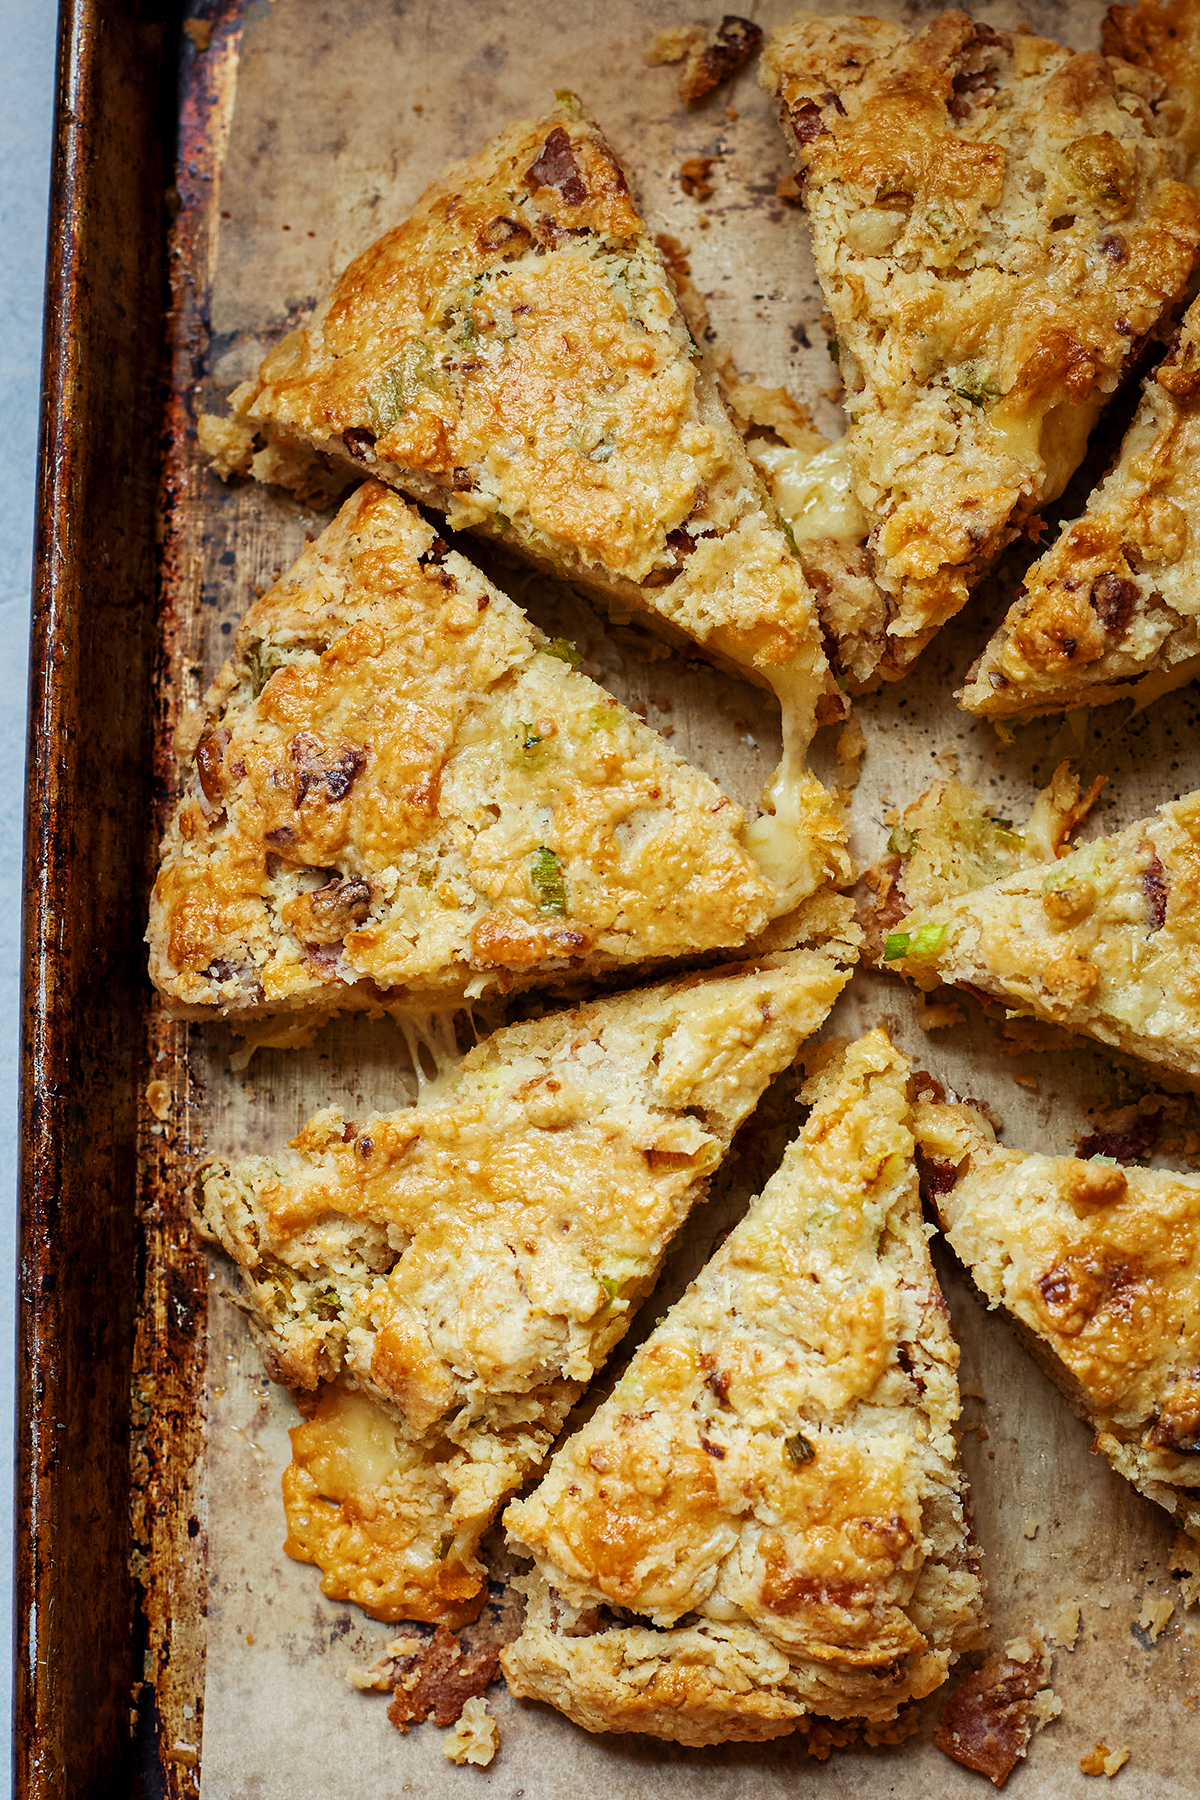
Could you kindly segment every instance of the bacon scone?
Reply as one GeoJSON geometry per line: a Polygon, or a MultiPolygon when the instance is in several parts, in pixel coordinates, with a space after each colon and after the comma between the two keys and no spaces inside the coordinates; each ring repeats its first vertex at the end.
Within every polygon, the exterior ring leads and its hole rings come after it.
{"type": "Polygon", "coordinates": [[[452,1619],[468,1608],[485,1580],[476,1545],[498,1506],[539,1464],[581,1390],[626,1331],[632,1310],[653,1285],[665,1250],[768,1084],[821,1022],[849,976],[832,954],[797,950],[505,1028],[475,1047],[422,1105],[350,1124],[332,1109],[313,1117],[282,1155],[210,1164],[201,1172],[200,1229],[238,1263],[248,1311],[274,1377],[300,1390],[340,1380],[297,1434],[295,1462],[285,1481],[291,1553],[322,1565],[327,1593],[356,1601],[382,1618],[452,1619]]]}
{"type": "Polygon", "coordinates": [[[637,1353],[609,1399],[556,1454],[540,1487],[504,1515],[511,1547],[534,1558],[523,1633],[500,1657],[512,1692],[548,1701],[588,1730],[639,1731],[689,1744],[769,1739],[823,1719],[888,1723],[908,1701],[933,1691],[978,1633],[981,1592],[956,1441],[958,1354],[931,1262],[921,1212],[907,1087],[909,1066],[878,1029],[850,1048],[835,1048],[803,1092],[812,1112],[778,1171],[706,1268],[637,1353]]]}
{"type": "Polygon", "coordinates": [[[372,482],[358,490],[287,575],[247,611],[232,656],[207,697],[207,719],[187,786],[167,833],[149,923],[151,976],[176,1016],[242,1019],[279,1012],[327,1013],[383,1005],[447,1010],[485,991],[743,943],[845,865],[844,829],[832,800],[812,812],[806,853],[796,841],[788,888],[780,890],[758,864],[740,808],[574,666],[575,651],[536,632],[523,613],[398,497],[372,482]]]}
{"type": "Polygon", "coordinates": [[[681,312],[664,260],[634,206],[625,177],[598,128],[570,95],[551,116],[514,123],[472,159],[451,166],[424,194],[410,217],[357,257],[307,324],[288,335],[231,399],[232,418],[203,421],[201,438],[221,474],[247,468],[262,479],[305,483],[308,452],[371,474],[446,513],[450,526],[484,532],[535,563],[679,633],[776,691],[784,710],[788,783],[795,783],[817,719],[842,711],[805,577],[681,312]]]}
{"type": "Polygon", "coordinates": [[[1096,1432],[1098,1446],[1116,1470],[1170,1512],[1190,1535],[1200,1539],[1200,1177],[1118,1165],[1110,1161],[1034,1154],[1000,1146],[976,1108],[926,1101],[916,1107],[916,1132],[927,1188],[952,1247],[989,1303],[1007,1310],[1025,1343],[1096,1432]]]}
{"type": "Polygon", "coordinates": [[[1200,342],[1200,301],[1188,310],[1178,341],[1145,385],[1143,397],[1116,464],[1088,499],[1086,510],[1027,571],[1012,607],[969,674],[958,700],[965,710],[984,717],[1033,716],[1132,697],[1140,706],[1200,675],[1200,342]]]}
{"type": "Polygon", "coordinates": [[[1063,851],[1067,828],[1086,810],[1096,791],[1072,805],[1069,793],[1053,823],[1041,807],[1023,833],[993,820],[978,796],[954,783],[941,785],[905,813],[890,842],[892,853],[868,878],[877,890],[871,932],[884,963],[928,991],[945,982],[1002,1003],[1005,1009],[1079,1032],[1200,1085],[1200,962],[1197,957],[1197,908],[1200,903],[1200,792],[1170,803],[1118,834],[1063,851]]]}
{"type": "Polygon", "coordinates": [[[1033,34],[999,32],[950,10],[916,33],[874,18],[800,14],[773,36],[763,57],[762,84],[777,96],[812,228],[817,269],[834,323],[851,424],[846,450],[869,535],[866,543],[879,605],[864,609],[863,569],[832,542],[821,606],[828,631],[849,638],[839,657],[856,679],[899,677],[1040,505],[1061,493],[1133,350],[1184,291],[1200,244],[1200,204],[1181,180],[1185,155],[1155,113],[1164,85],[1153,73],[1098,54],[1078,54],[1033,34]],[[850,576],[843,607],[836,575],[839,554],[850,576]]]}

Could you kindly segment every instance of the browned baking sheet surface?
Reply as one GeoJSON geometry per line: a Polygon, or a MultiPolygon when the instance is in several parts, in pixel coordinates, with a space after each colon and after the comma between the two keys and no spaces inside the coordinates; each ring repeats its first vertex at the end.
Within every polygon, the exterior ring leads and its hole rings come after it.
{"type": "MultiPolygon", "coordinates": [[[[652,226],[682,240],[721,347],[759,380],[788,383],[832,432],[838,419],[804,217],[774,192],[788,165],[771,108],[750,72],[691,112],[677,103],[673,70],[646,67],[641,56],[656,29],[692,18],[690,6],[617,0],[550,8],[522,0],[257,0],[221,11],[208,49],[187,48],[175,379],[180,400],[166,491],[162,776],[170,772],[169,733],[217,670],[242,611],[325,522],[277,492],[245,485],[225,490],[203,469],[186,419],[248,374],[288,322],[322,295],[345,262],[399,218],[448,159],[471,153],[512,118],[545,109],[561,86],[579,91],[621,155],[652,226]],[[677,170],[690,155],[714,156],[712,196],[702,204],[682,194],[677,170]]],[[[212,1800],[501,1794],[544,1800],[570,1796],[894,1794],[903,1800],[987,1791],[931,1746],[939,1698],[925,1704],[921,1734],[900,1750],[848,1750],[818,1766],[793,1738],[762,1746],[688,1751],[642,1738],[590,1738],[548,1710],[492,1690],[502,1749],[488,1771],[451,1766],[432,1725],[401,1738],[386,1721],[384,1699],[352,1690],[345,1670],[372,1660],[394,1632],[320,1596],[316,1571],[284,1558],[280,1481],[294,1409],[263,1377],[241,1317],[221,1295],[230,1271],[215,1261],[208,1276],[207,1400],[189,1411],[186,1364],[169,1405],[163,1399],[166,1296],[203,1270],[183,1234],[187,1187],[198,1158],[277,1146],[314,1109],[335,1102],[351,1114],[402,1100],[410,1091],[403,1040],[389,1024],[354,1020],[329,1028],[309,1050],[259,1053],[241,1075],[228,1066],[234,1043],[222,1030],[152,1026],[152,1075],[167,1082],[172,1108],[165,1123],[145,1117],[152,1186],[147,1372],[151,1651],[173,1783],[212,1800]]],[[[1077,1766],[1099,1738],[1132,1754],[1118,1778],[1124,1800],[1200,1793],[1200,1618],[1178,1609],[1155,1645],[1132,1629],[1146,1598],[1180,1598],[1170,1570],[1171,1523],[1090,1454],[1088,1433],[942,1259],[963,1355],[965,1446],[998,1646],[1080,1603],[1078,1645],[1057,1653],[1054,1681],[1064,1709],[1010,1781],[1013,1795],[1084,1796],[1096,1787],[1077,1766]]],[[[995,592],[930,648],[912,680],[857,707],[869,749],[852,810],[859,857],[878,851],[884,814],[948,771],[979,783],[1018,816],[1064,754],[1111,781],[1091,828],[1108,832],[1200,781],[1194,691],[1170,697],[1139,719],[1110,706],[1079,732],[1053,719],[1025,730],[1008,750],[949,699],[1000,604],[995,592]]],[[[488,561],[500,584],[584,650],[586,666],[745,802],[752,802],[778,754],[777,717],[758,691],[656,649],[643,634],[606,625],[584,601],[488,561]]],[[[926,1037],[899,982],[860,972],[828,1028],[846,1036],[882,1022],[919,1063],[998,1107],[1009,1143],[1068,1153],[1085,1117],[1080,1100],[1131,1093],[1129,1072],[1098,1051],[1013,1056],[969,1002],[965,1024],[926,1037]]],[[[744,1205],[761,1163],[761,1128],[673,1255],[667,1293],[675,1293],[744,1205]]],[[[1098,40],[1100,5],[975,6],[994,27],[1027,21],[1084,48],[1098,40]]],[[[773,0],[754,13],[768,27],[791,11],[773,0]]],[[[778,1136],[790,1116],[778,1101],[767,1115],[778,1136]]],[[[820,751],[837,781],[832,741],[820,751]]]]}

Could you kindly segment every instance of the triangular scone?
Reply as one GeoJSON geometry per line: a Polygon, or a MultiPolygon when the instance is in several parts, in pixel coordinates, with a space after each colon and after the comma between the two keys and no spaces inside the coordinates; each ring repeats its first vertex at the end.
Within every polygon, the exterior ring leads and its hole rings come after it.
{"type": "Polygon", "coordinates": [[[799,14],[771,40],[763,60],[763,83],[778,96],[812,226],[817,267],[839,343],[857,493],[868,518],[874,579],[887,598],[887,617],[875,649],[880,676],[899,676],[1039,506],[1061,493],[1134,346],[1184,291],[1200,242],[1200,204],[1181,181],[1183,153],[1161,130],[1153,109],[1163,84],[1149,72],[1024,33],[998,33],[954,10],[933,19],[919,35],[877,19],[799,14]]]}
{"type": "Polygon", "coordinates": [[[475,1549],[497,1506],[537,1466],[585,1384],[626,1331],[631,1312],[654,1283],[665,1249],[768,1084],[825,1016],[848,976],[831,954],[798,950],[502,1029],[471,1051],[422,1106],[350,1124],[330,1110],[311,1119],[282,1156],[208,1165],[202,1173],[201,1228],[239,1263],[248,1309],[274,1376],[300,1389],[338,1378],[391,1410],[375,1429],[357,1400],[328,1398],[309,1428],[289,1482],[290,1548],[329,1569],[330,1590],[394,1617],[440,1618],[464,1605],[484,1579],[475,1549]]]}
{"type": "MultiPolygon", "coordinates": [[[[1050,860],[1033,861],[1025,836],[989,822],[987,857],[934,858],[922,879],[910,884],[906,863],[924,861],[921,814],[912,808],[891,839],[897,862],[873,874],[879,897],[875,916],[885,963],[928,990],[946,982],[1002,1002],[1005,1008],[1089,1036],[1196,1084],[1200,1081],[1200,963],[1197,956],[1197,897],[1200,892],[1200,792],[1170,803],[1118,834],[1091,842],[1052,859],[1065,832],[1051,833],[1050,860]],[[1008,858],[1009,872],[985,885],[974,885],[993,855],[1008,858]],[[950,866],[960,869],[964,891],[954,892],[950,866]]],[[[951,833],[957,788],[921,803],[951,833]]],[[[964,808],[962,839],[972,847],[977,826],[964,808]]]]}
{"type": "Polygon", "coordinates": [[[888,1722],[907,1701],[933,1691],[977,1632],[982,1601],[956,1444],[958,1354],[929,1256],[913,1154],[906,1062],[878,1030],[834,1056],[804,1091],[812,1112],[777,1172],[737,1228],[638,1352],[609,1399],[556,1455],[540,1487],[504,1515],[512,1547],[534,1557],[524,1633],[501,1654],[511,1690],[552,1704],[589,1730],[638,1731],[691,1744],[774,1738],[816,1718],[888,1722]]]}
{"type": "Polygon", "coordinates": [[[1118,1166],[1108,1160],[1050,1156],[1001,1147],[976,1108],[924,1102],[916,1108],[916,1130],[927,1186],[953,1248],[990,1304],[1006,1308],[1025,1342],[1097,1433],[1098,1444],[1115,1469],[1170,1512],[1189,1534],[1200,1539],[1200,1176],[1118,1166]]]}
{"type": "Polygon", "coordinates": [[[540,637],[523,613],[398,497],[372,482],[359,489],[286,577],[248,610],[232,656],[212,689],[189,783],[168,831],[150,917],[151,976],[177,1016],[247,1018],[279,1011],[327,1013],[384,1003],[446,1010],[483,991],[741,944],[843,865],[845,836],[832,801],[811,813],[806,851],[797,840],[789,890],[780,891],[753,857],[740,808],[574,666],[571,647],[540,637]]]}
{"type": "Polygon", "coordinates": [[[1138,5],[1110,5],[1102,26],[1102,46],[1106,54],[1146,68],[1168,84],[1167,92],[1156,110],[1168,129],[1179,141],[1191,161],[1200,155],[1200,11],[1192,0],[1140,0],[1138,5]]]}
{"type": "Polygon", "coordinates": [[[514,124],[427,189],[410,217],[357,257],[307,325],[290,334],[231,398],[234,420],[206,422],[201,438],[222,473],[245,466],[265,479],[289,479],[299,450],[315,451],[371,473],[447,514],[450,526],[485,532],[539,565],[688,636],[779,693],[794,778],[820,713],[841,711],[804,576],[683,317],[664,260],[633,204],[625,177],[599,129],[569,96],[550,116],[514,124]]]}
{"type": "Polygon", "coordinates": [[[1140,706],[1200,674],[1200,301],[1189,308],[1179,340],[1146,384],[1139,409],[1122,446],[1118,462],[1089,498],[1084,516],[1067,525],[1055,544],[1029,568],[1011,609],[968,676],[959,700],[965,710],[983,716],[1036,715],[1132,697],[1140,706]]]}

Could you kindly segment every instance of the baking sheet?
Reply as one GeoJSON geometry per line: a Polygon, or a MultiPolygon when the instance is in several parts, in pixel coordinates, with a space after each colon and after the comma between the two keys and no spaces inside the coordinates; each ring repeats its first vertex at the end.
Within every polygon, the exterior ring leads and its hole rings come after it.
{"type": "MultiPolygon", "coordinates": [[[[691,19],[689,6],[618,0],[549,9],[526,0],[257,0],[215,12],[212,41],[185,56],[185,153],[176,378],[182,404],[170,454],[164,597],[163,745],[219,666],[242,611],[327,521],[284,495],[249,485],[225,489],[202,468],[186,412],[215,404],[358,252],[400,217],[449,158],[471,153],[513,117],[548,108],[558,86],[578,89],[615,144],[651,224],[681,240],[709,309],[716,343],[759,380],[786,383],[831,433],[839,417],[804,217],[774,191],[789,168],[770,104],[749,72],[690,111],[677,102],[672,69],[646,67],[641,56],[656,29],[691,19]],[[678,166],[691,155],[713,156],[713,195],[701,204],[680,191],[678,166]]],[[[797,1739],[696,1751],[634,1737],[590,1738],[549,1710],[491,1690],[502,1748],[489,1770],[452,1767],[432,1724],[398,1736],[381,1697],[352,1690],[345,1671],[371,1661],[395,1631],[320,1596],[316,1571],[285,1558],[279,1482],[296,1416],[288,1396],[265,1381],[241,1317],[222,1295],[230,1270],[217,1259],[209,1268],[205,1459],[157,1477],[185,1488],[189,1535],[207,1549],[207,1620],[194,1584],[152,1567],[150,1660],[180,1778],[211,1798],[504,1794],[538,1800],[602,1791],[608,1800],[672,1794],[969,1796],[986,1790],[931,1746],[940,1697],[924,1704],[920,1734],[899,1750],[850,1749],[816,1765],[797,1739]],[[188,1632],[194,1654],[207,1642],[202,1694],[170,1679],[172,1633],[188,1632]]],[[[1132,1752],[1119,1780],[1126,1800],[1200,1793],[1200,1618],[1177,1611],[1155,1645],[1133,1629],[1145,1598],[1181,1598],[1170,1571],[1171,1522],[1091,1455],[1089,1435],[942,1256],[941,1267],[963,1353],[965,1447],[997,1645],[1080,1602],[1078,1645],[1057,1653],[1054,1680],[1064,1709],[1011,1779],[1010,1792],[1069,1797],[1094,1791],[1077,1762],[1099,1739],[1132,1752]]],[[[1137,719],[1124,704],[1101,710],[1081,731],[1054,719],[1024,729],[1010,748],[954,708],[949,696],[1000,610],[1003,588],[993,587],[925,653],[914,678],[855,707],[869,746],[851,810],[859,860],[879,851],[886,813],[950,771],[978,784],[1018,817],[1064,754],[1111,783],[1085,834],[1113,830],[1200,781],[1194,691],[1169,697],[1137,719]]],[[[316,1108],[335,1102],[351,1116],[410,1096],[408,1059],[394,1026],[357,1019],[331,1025],[309,1050],[258,1053],[241,1075],[228,1066],[234,1041],[224,1030],[153,1026],[154,1072],[170,1089],[172,1115],[152,1141],[167,1216],[149,1278],[200,1264],[181,1236],[187,1184],[204,1154],[238,1155],[281,1143],[316,1108]]],[[[745,803],[752,803],[779,754],[773,702],[749,686],[671,654],[635,628],[612,628],[578,595],[512,569],[467,541],[463,546],[540,621],[579,643],[586,667],[745,803]]],[[[1021,1054],[967,1001],[962,1025],[926,1036],[899,981],[860,971],[823,1034],[855,1035],[880,1022],[918,1063],[997,1108],[1013,1145],[1069,1153],[1092,1104],[1137,1096],[1137,1072],[1097,1050],[1021,1054]]],[[[787,1084],[749,1128],[710,1202],[688,1225],[640,1325],[646,1330],[741,1211],[789,1129],[787,1084]]],[[[975,6],[993,27],[1027,21],[1084,48],[1098,41],[1100,5],[975,6]]],[[[817,758],[837,786],[836,731],[822,734],[817,758]]],[[[792,9],[772,3],[749,10],[769,29],[792,9]]],[[[879,5],[879,12],[917,20],[937,9],[879,5]]]]}

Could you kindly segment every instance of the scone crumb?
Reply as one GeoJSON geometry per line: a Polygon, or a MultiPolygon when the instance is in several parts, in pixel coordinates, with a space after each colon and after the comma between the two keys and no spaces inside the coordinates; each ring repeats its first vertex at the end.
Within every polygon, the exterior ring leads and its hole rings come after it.
{"type": "Polygon", "coordinates": [[[146,1102],[154,1118],[160,1122],[164,1122],[170,1114],[171,1102],[170,1086],[161,1077],[148,1082],[145,1089],[146,1102]]]}
{"type": "Polygon", "coordinates": [[[658,33],[645,53],[643,59],[646,64],[652,66],[679,63],[687,55],[692,43],[698,39],[702,41],[705,34],[703,26],[691,25],[666,28],[658,33]]]}
{"type": "Polygon", "coordinates": [[[885,1724],[867,1725],[863,1731],[863,1741],[869,1746],[874,1747],[899,1745],[911,1737],[920,1729],[921,1719],[917,1702],[901,1708],[894,1720],[885,1724]]]}
{"type": "Polygon", "coordinates": [[[1085,1775],[1113,1777],[1125,1764],[1129,1759],[1130,1753],[1128,1746],[1110,1752],[1107,1745],[1102,1741],[1098,1741],[1092,1751],[1080,1759],[1079,1767],[1085,1775]]]}
{"type": "Polygon", "coordinates": [[[684,159],[680,166],[678,177],[683,194],[698,201],[704,201],[712,195],[714,187],[709,177],[717,159],[713,156],[693,156],[684,159]]]}
{"type": "Polygon", "coordinates": [[[236,474],[247,474],[250,468],[256,434],[253,427],[233,417],[223,417],[207,413],[201,415],[197,424],[197,434],[200,446],[215,473],[224,481],[236,474]]]}
{"type": "Polygon", "coordinates": [[[426,1647],[426,1640],[416,1635],[404,1635],[391,1641],[374,1663],[366,1668],[349,1668],[346,1673],[347,1682],[361,1691],[391,1692],[400,1670],[410,1658],[421,1655],[426,1647]]]}
{"type": "Polygon", "coordinates": [[[1200,1599],[1200,1546],[1181,1532],[1173,1545],[1169,1570],[1179,1579],[1180,1595],[1183,1606],[1189,1608],[1197,1604],[1200,1599]]]}
{"type": "Polygon", "coordinates": [[[914,1014],[921,1029],[926,1032],[950,1028],[963,1022],[964,1015],[959,1006],[953,1003],[933,1000],[918,991],[912,996],[914,1014]]]}
{"type": "Polygon", "coordinates": [[[486,1698],[477,1696],[467,1700],[457,1722],[447,1734],[443,1744],[444,1755],[455,1764],[462,1765],[468,1763],[482,1767],[491,1764],[499,1743],[496,1721],[490,1714],[486,1698]]]}
{"type": "Polygon", "coordinates": [[[1047,1633],[1048,1641],[1056,1646],[1069,1650],[1073,1650],[1077,1641],[1080,1625],[1080,1607],[1077,1601],[1064,1601],[1061,1606],[1059,1613],[1047,1633]]]}
{"type": "Polygon", "coordinates": [[[1172,1616],[1175,1609],[1173,1601],[1165,1597],[1160,1598],[1147,1598],[1143,1604],[1137,1623],[1138,1628],[1149,1640],[1151,1644],[1155,1643],[1172,1616]]]}
{"type": "Polygon", "coordinates": [[[1039,1521],[1031,1518],[1026,1518],[1023,1523],[1023,1535],[1028,1540],[1032,1540],[1036,1538],[1039,1527],[1039,1521]]]}

